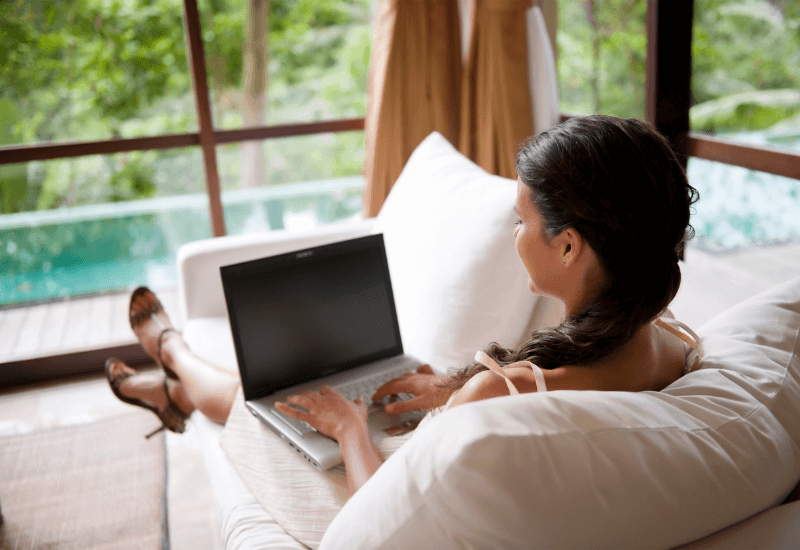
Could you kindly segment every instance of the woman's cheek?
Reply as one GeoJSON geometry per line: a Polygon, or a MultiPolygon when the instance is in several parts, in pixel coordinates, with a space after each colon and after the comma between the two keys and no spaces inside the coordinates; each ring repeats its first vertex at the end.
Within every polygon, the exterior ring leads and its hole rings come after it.
{"type": "Polygon", "coordinates": [[[515,249],[519,257],[523,259],[522,248],[522,240],[520,235],[521,231],[521,227],[519,226],[514,230],[515,245],[515,249]]]}

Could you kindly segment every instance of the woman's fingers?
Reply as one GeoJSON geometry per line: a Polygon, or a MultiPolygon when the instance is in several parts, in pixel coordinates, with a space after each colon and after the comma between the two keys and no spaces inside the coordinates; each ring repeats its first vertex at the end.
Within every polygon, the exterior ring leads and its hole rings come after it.
{"type": "Polygon", "coordinates": [[[309,413],[303,412],[282,402],[276,402],[275,407],[282,413],[288,416],[301,421],[309,423],[313,419],[313,415],[309,413]]]}
{"type": "Polygon", "coordinates": [[[414,375],[411,373],[406,373],[400,377],[384,384],[373,394],[372,399],[374,401],[378,401],[389,395],[392,395],[400,393],[412,393],[416,387],[410,377],[414,375]]]}
{"type": "Polygon", "coordinates": [[[390,403],[385,406],[385,412],[388,414],[400,414],[405,412],[422,410],[422,409],[426,408],[427,403],[427,399],[421,395],[407,400],[390,403]]]}
{"type": "Polygon", "coordinates": [[[322,386],[320,389],[319,394],[324,396],[329,395],[339,395],[338,392],[337,392],[328,386],[322,386]]]}
{"type": "Polygon", "coordinates": [[[289,403],[300,406],[308,410],[312,407],[315,401],[313,398],[305,393],[301,394],[293,395],[286,398],[289,403]]]}
{"type": "Polygon", "coordinates": [[[276,408],[281,412],[291,417],[305,422],[321,433],[338,440],[340,432],[347,427],[356,424],[366,426],[367,407],[361,401],[351,402],[330,387],[324,386],[317,392],[305,392],[287,397],[285,401],[290,404],[280,402],[276,403],[276,408]],[[293,408],[293,406],[303,407],[307,412],[293,408]]]}

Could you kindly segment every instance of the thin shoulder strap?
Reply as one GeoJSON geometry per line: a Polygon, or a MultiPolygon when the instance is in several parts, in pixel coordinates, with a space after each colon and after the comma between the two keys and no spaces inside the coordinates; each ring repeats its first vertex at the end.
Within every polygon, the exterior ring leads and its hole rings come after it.
{"type": "Polygon", "coordinates": [[[490,357],[482,351],[477,351],[475,357],[475,361],[482,364],[495,373],[502,377],[505,381],[511,395],[516,395],[520,393],[499,365],[490,357]]]}
{"type": "Polygon", "coordinates": [[[664,318],[657,318],[654,322],[663,328],[676,336],[686,343],[695,351],[699,354],[702,354],[702,351],[699,337],[693,330],[683,323],[674,319],[664,318]],[[686,333],[680,331],[682,330],[686,333]]]}
{"type": "Polygon", "coordinates": [[[542,369],[536,365],[529,361],[525,361],[531,368],[534,374],[534,378],[536,382],[537,388],[537,392],[546,392],[547,390],[545,380],[542,369]]]}
{"type": "MultiPolygon", "coordinates": [[[[475,356],[475,361],[479,362],[497,374],[504,378],[511,394],[514,395],[519,394],[519,392],[500,366],[490,357],[482,351],[478,351],[475,356]]],[[[547,390],[544,376],[541,368],[529,361],[524,361],[532,369],[537,388],[537,392],[546,392],[547,390]]]]}
{"type": "Polygon", "coordinates": [[[703,353],[699,337],[693,330],[683,323],[674,319],[666,318],[658,318],[653,322],[658,326],[660,326],[686,343],[692,350],[687,359],[684,374],[691,372],[698,365],[703,353]]]}

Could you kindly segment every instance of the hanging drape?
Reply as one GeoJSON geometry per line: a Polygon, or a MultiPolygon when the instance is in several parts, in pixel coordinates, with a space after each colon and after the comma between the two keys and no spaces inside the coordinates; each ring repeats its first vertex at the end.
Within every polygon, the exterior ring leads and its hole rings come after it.
{"type": "Polygon", "coordinates": [[[533,132],[529,86],[526,13],[531,6],[531,0],[474,0],[471,34],[468,57],[463,76],[459,150],[489,172],[510,178],[516,178],[514,160],[517,149],[533,132]]]}
{"type": "Polygon", "coordinates": [[[431,132],[438,131],[457,146],[460,107],[461,53],[460,30],[457,0],[379,0],[376,12],[367,96],[364,210],[365,218],[377,215],[388,193],[414,149],[431,132]]]}

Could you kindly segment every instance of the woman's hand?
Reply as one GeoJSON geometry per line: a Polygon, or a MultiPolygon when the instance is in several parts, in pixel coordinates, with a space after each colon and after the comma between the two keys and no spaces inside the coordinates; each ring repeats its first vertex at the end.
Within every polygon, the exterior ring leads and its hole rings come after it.
{"type": "Polygon", "coordinates": [[[302,407],[309,412],[304,412],[279,401],[275,406],[281,412],[295,419],[306,422],[319,432],[340,442],[346,431],[354,429],[358,430],[362,429],[367,430],[367,407],[360,399],[350,401],[329,387],[324,385],[319,392],[307,391],[300,394],[291,396],[286,399],[289,403],[302,407]]]}
{"type": "Polygon", "coordinates": [[[348,488],[351,495],[370,478],[383,462],[382,456],[373,443],[367,424],[367,406],[359,399],[350,401],[329,387],[324,385],[319,392],[308,391],[301,394],[288,397],[287,402],[304,408],[309,412],[304,412],[280,402],[275,403],[277,409],[288,416],[307,423],[321,433],[336,440],[340,445],[345,468],[348,488]]]}
{"type": "Polygon", "coordinates": [[[412,399],[389,403],[384,407],[387,414],[398,414],[409,411],[418,410],[429,410],[445,404],[450,395],[440,387],[450,377],[435,375],[429,364],[419,366],[416,373],[407,373],[381,386],[372,397],[372,401],[378,401],[389,395],[404,393],[415,395],[412,399]]]}

